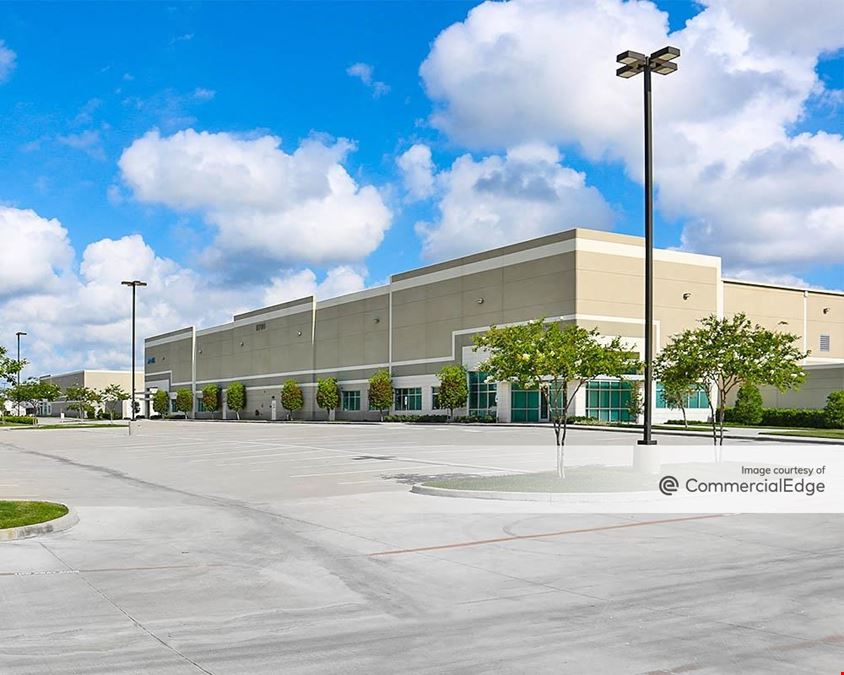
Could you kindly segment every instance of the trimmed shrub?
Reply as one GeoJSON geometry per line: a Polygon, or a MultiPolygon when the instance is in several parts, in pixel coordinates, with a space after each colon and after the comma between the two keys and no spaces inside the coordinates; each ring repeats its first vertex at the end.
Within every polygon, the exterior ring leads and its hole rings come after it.
{"type": "Polygon", "coordinates": [[[451,422],[454,423],[497,423],[496,417],[489,415],[481,416],[475,415],[455,417],[450,420],[447,415],[437,414],[423,414],[421,415],[389,415],[384,418],[385,422],[424,423],[437,423],[442,424],[451,422]]]}
{"type": "Polygon", "coordinates": [[[825,410],[821,409],[764,409],[761,426],[801,427],[814,428],[826,428],[825,410]]]}
{"type": "Polygon", "coordinates": [[[826,405],[824,409],[824,416],[826,423],[829,428],[844,428],[844,390],[831,392],[828,397],[826,405]]]}
{"type": "MultiPolygon", "coordinates": [[[[284,384],[281,391],[280,400],[282,408],[288,411],[287,416],[290,420],[292,413],[304,408],[304,396],[301,386],[294,379],[288,379],[284,384]]],[[[258,416],[258,412],[256,409],[256,416],[258,416]]]]}
{"type": "Polygon", "coordinates": [[[27,425],[34,425],[37,423],[37,419],[35,417],[31,416],[4,415],[2,419],[6,423],[11,423],[27,425]]]}
{"type": "Polygon", "coordinates": [[[751,383],[746,383],[741,386],[738,392],[735,406],[732,413],[734,421],[743,424],[752,425],[756,425],[761,423],[763,419],[763,402],[761,394],[758,387],[751,383]]]}

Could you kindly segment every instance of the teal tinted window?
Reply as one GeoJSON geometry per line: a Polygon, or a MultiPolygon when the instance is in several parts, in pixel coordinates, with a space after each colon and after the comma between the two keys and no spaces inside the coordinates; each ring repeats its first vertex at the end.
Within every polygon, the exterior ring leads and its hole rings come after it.
{"type": "Polygon", "coordinates": [[[439,397],[440,387],[434,386],[432,389],[432,409],[436,410],[440,409],[440,404],[439,397]]]}
{"type": "Polygon", "coordinates": [[[413,388],[398,388],[394,389],[394,407],[396,411],[418,411],[422,409],[422,391],[420,386],[413,388]]]}
{"type": "Polygon", "coordinates": [[[630,401],[633,383],[619,380],[598,380],[589,382],[586,386],[586,394],[587,404],[586,413],[587,417],[610,422],[626,422],[631,420],[627,407],[630,401]]]}
{"type": "Polygon", "coordinates": [[[487,373],[471,371],[469,374],[469,415],[488,415],[492,413],[496,407],[497,385],[495,382],[486,382],[487,373]]]}
{"type": "Polygon", "coordinates": [[[538,389],[528,390],[512,388],[511,391],[511,421],[516,422],[538,422],[540,418],[540,393],[538,389]]]}
{"type": "MultiPolygon", "coordinates": [[[[686,409],[701,409],[709,407],[709,401],[707,393],[702,389],[688,396],[686,404],[686,409]]],[[[665,399],[663,384],[658,382],[656,386],[655,408],[664,409],[670,408],[665,399]]]]}
{"type": "Polygon", "coordinates": [[[342,400],[342,409],[346,411],[359,411],[361,403],[361,392],[358,390],[353,390],[347,391],[345,390],[341,392],[342,400]]]}

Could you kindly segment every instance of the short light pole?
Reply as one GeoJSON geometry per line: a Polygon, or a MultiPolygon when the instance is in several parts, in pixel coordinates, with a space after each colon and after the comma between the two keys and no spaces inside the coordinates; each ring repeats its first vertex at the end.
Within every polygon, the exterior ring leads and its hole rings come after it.
{"type": "Polygon", "coordinates": [[[617,62],[623,65],[616,71],[617,76],[627,79],[643,73],[644,77],[644,168],[645,190],[645,332],[644,410],[644,426],[643,437],[638,443],[642,445],[653,445],[657,443],[652,437],[653,379],[653,198],[652,125],[652,105],[651,72],[666,76],[676,71],[679,66],[671,61],[680,56],[680,50],[674,47],[667,46],[647,56],[637,52],[629,50],[617,55],[617,62]]]}
{"type": "Polygon", "coordinates": [[[20,415],[20,383],[21,361],[21,337],[26,335],[28,333],[21,331],[16,332],[17,344],[17,372],[16,377],[17,377],[16,400],[16,414],[20,415]]]}
{"type": "Polygon", "coordinates": [[[135,419],[136,413],[135,388],[136,346],[136,288],[147,286],[145,282],[138,280],[131,281],[121,281],[122,285],[128,286],[132,288],[132,347],[131,352],[132,356],[131,375],[131,408],[129,426],[129,433],[131,436],[131,422],[135,419]]]}

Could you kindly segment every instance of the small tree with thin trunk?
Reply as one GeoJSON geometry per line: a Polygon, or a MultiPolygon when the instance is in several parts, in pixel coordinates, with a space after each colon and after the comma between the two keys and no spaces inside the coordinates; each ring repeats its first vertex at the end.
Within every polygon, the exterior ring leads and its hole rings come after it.
{"type": "MultiPolygon", "coordinates": [[[[655,373],[673,371],[688,382],[698,382],[707,391],[716,392],[717,400],[710,399],[713,445],[723,446],[724,413],[728,396],[735,388],[747,383],[772,386],[781,391],[799,387],[806,376],[799,362],[809,354],[794,346],[798,339],[796,335],[772,331],[752,323],[742,312],[730,318],[722,318],[712,315],[702,319],[700,328],[686,330],[672,338],[655,360],[655,373]]],[[[716,446],[715,460],[720,461],[720,454],[716,446]]]]}
{"type": "Polygon", "coordinates": [[[304,395],[301,387],[296,380],[290,379],[283,384],[280,397],[282,408],[288,411],[287,416],[288,421],[292,418],[292,413],[301,410],[304,406],[304,395]]]}
{"type": "Polygon", "coordinates": [[[564,450],[570,405],[583,385],[601,375],[616,377],[639,371],[641,364],[637,358],[622,347],[620,338],[615,338],[603,345],[596,330],[587,330],[574,324],[563,327],[557,322],[547,323],[541,320],[499,328],[494,326],[485,333],[475,336],[474,349],[485,349],[490,355],[478,368],[489,374],[488,380],[516,382],[521,388],[538,388],[547,398],[549,411],[556,439],[558,476],[564,479],[564,450]]]}
{"type": "Polygon", "coordinates": [[[246,407],[246,390],[245,385],[241,382],[234,382],[229,385],[226,391],[226,395],[227,407],[235,412],[238,420],[240,420],[240,411],[246,407]]]}
{"type": "Polygon", "coordinates": [[[176,391],[175,405],[175,409],[180,412],[182,412],[187,418],[193,411],[194,396],[192,390],[187,388],[181,388],[176,391]]]}
{"type": "Polygon", "coordinates": [[[671,409],[680,409],[683,418],[684,428],[688,429],[687,412],[686,408],[689,397],[696,393],[700,389],[697,383],[685,381],[679,373],[676,379],[671,371],[667,370],[656,374],[663,387],[663,394],[667,407],[671,409]]]}
{"type": "Polygon", "coordinates": [[[630,396],[626,407],[627,409],[628,416],[634,424],[638,422],[638,417],[643,413],[643,404],[641,390],[641,384],[637,381],[632,381],[631,383],[630,396]]]}
{"type": "Polygon", "coordinates": [[[212,417],[220,409],[220,387],[216,384],[209,384],[202,388],[202,400],[206,411],[211,413],[212,417]]]}
{"type": "Polygon", "coordinates": [[[742,424],[753,425],[757,425],[761,423],[763,418],[763,401],[761,393],[758,387],[754,384],[749,382],[744,384],[739,388],[733,412],[735,422],[742,424]]]}
{"type": "Polygon", "coordinates": [[[389,410],[393,403],[394,390],[393,389],[392,378],[387,370],[378,370],[369,378],[368,393],[369,408],[379,410],[381,422],[383,422],[385,411],[389,410]]]}
{"type": "Polygon", "coordinates": [[[77,411],[78,417],[82,420],[85,416],[86,412],[92,410],[96,404],[100,402],[100,396],[94,389],[82,385],[76,386],[66,387],[65,396],[68,403],[68,408],[77,411]]]}
{"type": "Polygon", "coordinates": [[[440,407],[445,408],[449,410],[449,418],[453,417],[455,408],[461,408],[465,406],[468,396],[468,387],[467,372],[462,365],[449,365],[442,368],[437,376],[440,382],[439,393],[439,401],[440,407]]]}
{"type": "Polygon", "coordinates": [[[169,413],[170,407],[170,399],[169,394],[166,390],[158,389],[153,395],[152,405],[154,411],[163,417],[169,413]]]}
{"type": "Polygon", "coordinates": [[[340,402],[340,389],[336,379],[331,377],[318,380],[316,396],[316,402],[319,407],[325,409],[330,420],[333,412],[338,406],[340,402]]]}
{"type": "Polygon", "coordinates": [[[42,381],[34,378],[30,378],[18,386],[11,387],[9,391],[11,399],[15,401],[19,406],[22,403],[29,407],[36,409],[39,402],[46,401],[52,402],[59,398],[62,392],[59,386],[47,381],[42,381]]]}
{"type": "Polygon", "coordinates": [[[114,423],[114,412],[116,407],[124,401],[130,398],[129,393],[124,390],[121,385],[115,383],[105,387],[101,393],[101,397],[106,406],[111,422],[114,423]]]}

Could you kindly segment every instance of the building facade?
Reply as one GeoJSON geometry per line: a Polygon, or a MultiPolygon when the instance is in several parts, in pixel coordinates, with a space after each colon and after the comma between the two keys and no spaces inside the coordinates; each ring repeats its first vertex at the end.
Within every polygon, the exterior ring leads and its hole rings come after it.
{"type": "MultiPolygon", "coordinates": [[[[57,385],[64,393],[69,387],[79,387],[83,386],[101,392],[106,388],[114,384],[120,385],[127,394],[131,393],[132,376],[131,371],[113,370],[80,370],[61,374],[42,376],[38,379],[57,385]]],[[[68,400],[66,396],[62,396],[55,401],[39,403],[36,413],[40,416],[48,416],[59,417],[63,414],[67,417],[75,417],[80,416],[78,410],[71,408],[73,401],[68,400]]],[[[129,418],[131,406],[129,400],[116,404],[100,404],[100,408],[108,410],[108,406],[112,407],[116,418],[129,418]]],[[[144,405],[142,400],[144,389],[143,373],[139,370],[135,373],[138,400],[144,405]]],[[[141,414],[145,413],[142,408],[141,414]]]]}
{"type": "MultiPolygon", "coordinates": [[[[279,395],[284,381],[294,379],[304,388],[305,406],[296,418],[327,419],[315,404],[316,382],[331,375],[340,383],[342,400],[337,419],[378,419],[380,413],[368,409],[368,377],[382,368],[391,372],[395,389],[393,414],[437,414],[437,373],[444,365],[461,364],[469,371],[470,403],[460,414],[495,416],[500,422],[541,421],[549,414],[539,391],[521,391],[506,383],[490,383],[478,367],[485,356],[472,350],[472,337],[492,327],[542,318],[576,324],[609,337],[620,336],[629,350],[643,353],[644,242],[639,237],[576,229],[393,275],[386,285],[323,301],[308,297],[236,315],[229,324],[199,329],[191,326],[145,339],[145,374],[147,394],[163,388],[173,397],[180,387],[193,391],[197,416],[204,414],[198,392],[209,383],[225,386],[238,380],[247,387],[245,418],[284,419],[279,395]]],[[[655,256],[654,332],[657,349],[708,314],[727,316],[742,311],[763,326],[798,334],[805,349],[812,352],[806,364],[810,374],[803,396],[817,406],[822,390],[844,372],[844,293],[772,286],[722,279],[720,257],[657,249],[655,256]]],[[[611,421],[626,420],[631,383],[601,377],[578,392],[572,413],[611,421]]],[[[655,421],[678,418],[678,411],[666,408],[660,385],[655,383],[655,421]]],[[[707,396],[702,394],[689,401],[689,418],[706,419],[709,414],[707,396]]],[[[765,392],[769,404],[793,405],[786,397],[765,392]]]]}

